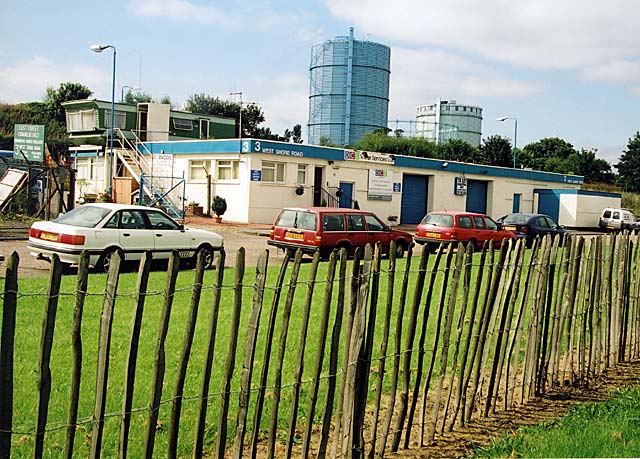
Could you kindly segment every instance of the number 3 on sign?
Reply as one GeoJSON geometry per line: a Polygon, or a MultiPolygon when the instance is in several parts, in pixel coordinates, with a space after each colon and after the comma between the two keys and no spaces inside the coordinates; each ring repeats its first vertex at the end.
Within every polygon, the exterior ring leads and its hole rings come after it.
{"type": "Polygon", "coordinates": [[[243,141],[242,146],[242,152],[249,152],[249,142],[247,141],[243,141]]]}

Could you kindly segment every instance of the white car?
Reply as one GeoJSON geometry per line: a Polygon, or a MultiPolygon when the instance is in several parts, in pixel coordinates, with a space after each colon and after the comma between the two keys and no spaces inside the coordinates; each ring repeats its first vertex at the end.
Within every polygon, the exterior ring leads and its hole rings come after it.
{"type": "Polygon", "coordinates": [[[212,267],[215,252],[223,249],[223,237],[216,233],[200,229],[186,228],[157,208],[109,203],[92,203],[77,207],[52,221],[37,221],[30,227],[28,246],[32,255],[40,259],[51,259],[53,253],[57,254],[63,263],[71,265],[79,263],[81,253],[86,250],[90,256],[90,265],[107,272],[112,255],[118,250],[123,250],[126,261],[140,260],[145,251],[151,251],[154,259],[168,259],[173,249],[178,250],[181,258],[195,260],[199,251],[205,252],[206,267],[212,267]]]}

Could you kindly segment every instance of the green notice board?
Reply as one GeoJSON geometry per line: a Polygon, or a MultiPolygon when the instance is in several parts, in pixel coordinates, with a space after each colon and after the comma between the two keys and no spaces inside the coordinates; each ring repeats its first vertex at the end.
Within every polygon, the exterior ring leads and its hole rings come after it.
{"type": "Polygon", "coordinates": [[[25,156],[29,161],[42,162],[44,157],[44,149],[45,127],[44,125],[34,125],[16,124],[14,128],[14,159],[24,159],[25,156]]]}

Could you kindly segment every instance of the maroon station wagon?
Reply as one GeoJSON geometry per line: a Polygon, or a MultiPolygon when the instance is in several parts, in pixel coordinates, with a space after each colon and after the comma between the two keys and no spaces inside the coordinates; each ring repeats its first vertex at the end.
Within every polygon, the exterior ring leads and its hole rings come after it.
{"type": "Polygon", "coordinates": [[[346,248],[349,254],[353,254],[356,248],[380,242],[384,253],[388,253],[391,241],[396,241],[396,257],[402,257],[409,246],[413,242],[411,234],[391,228],[383,222],[372,212],[345,208],[315,207],[308,208],[284,208],[278,214],[271,229],[268,244],[285,250],[294,251],[301,249],[303,253],[312,255],[319,250],[321,258],[328,258],[332,250],[336,248],[346,248]]]}

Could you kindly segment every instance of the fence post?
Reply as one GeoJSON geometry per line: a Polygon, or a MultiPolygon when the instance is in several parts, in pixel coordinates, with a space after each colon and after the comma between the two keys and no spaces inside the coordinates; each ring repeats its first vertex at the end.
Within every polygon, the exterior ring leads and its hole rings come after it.
{"type": "Polygon", "coordinates": [[[57,254],[52,254],[49,283],[45,304],[42,326],[38,370],[38,385],[39,393],[37,423],[35,439],[35,448],[34,457],[38,458],[42,457],[44,450],[44,439],[48,414],[48,408],[51,390],[51,381],[50,360],[54,337],[55,323],[63,265],[62,265],[57,254]]]}
{"type": "Polygon", "coordinates": [[[154,365],[148,410],[148,416],[146,433],[144,439],[143,456],[148,459],[153,458],[153,452],[162,392],[165,370],[165,342],[168,330],[175,291],[175,287],[180,263],[180,258],[178,252],[174,250],[171,255],[169,262],[165,284],[163,305],[156,339],[156,343],[154,365]]]}
{"type": "Polygon", "coordinates": [[[0,458],[7,459],[11,457],[11,441],[13,406],[14,351],[17,301],[19,254],[13,251],[7,262],[3,301],[2,326],[2,335],[0,341],[0,413],[3,413],[0,417],[0,458]]]}
{"type": "Polygon", "coordinates": [[[89,263],[89,253],[83,250],[77,272],[76,300],[74,309],[71,340],[72,342],[72,372],[70,395],[70,401],[68,414],[66,443],[65,448],[65,457],[71,459],[73,455],[74,442],[76,430],[77,415],[79,399],[82,365],[82,346],[81,329],[84,303],[87,291],[89,263]]]}

